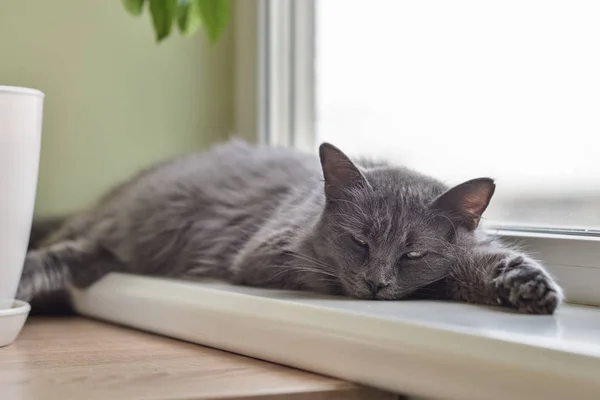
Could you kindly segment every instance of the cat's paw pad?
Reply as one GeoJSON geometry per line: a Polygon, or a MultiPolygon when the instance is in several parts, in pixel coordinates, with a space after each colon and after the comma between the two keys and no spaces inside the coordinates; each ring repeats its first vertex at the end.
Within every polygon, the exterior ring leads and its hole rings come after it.
{"type": "Polygon", "coordinates": [[[504,259],[497,265],[493,282],[494,288],[497,294],[497,300],[499,304],[515,308],[521,312],[535,314],[553,314],[564,298],[562,290],[536,261],[527,257],[517,255],[504,259]]]}

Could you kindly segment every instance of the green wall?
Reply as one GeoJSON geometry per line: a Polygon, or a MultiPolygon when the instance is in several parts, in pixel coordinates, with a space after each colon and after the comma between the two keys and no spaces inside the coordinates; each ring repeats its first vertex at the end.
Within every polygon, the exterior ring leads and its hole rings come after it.
{"type": "Polygon", "coordinates": [[[125,13],[120,0],[1,0],[0,5],[0,85],[12,85],[38,88],[46,93],[40,173],[36,211],[37,217],[62,214],[87,205],[113,184],[156,160],[196,149],[223,138],[231,133],[233,122],[233,46],[229,31],[217,46],[210,46],[202,35],[183,38],[178,34],[158,45],[154,42],[149,15],[135,18],[125,13]]]}

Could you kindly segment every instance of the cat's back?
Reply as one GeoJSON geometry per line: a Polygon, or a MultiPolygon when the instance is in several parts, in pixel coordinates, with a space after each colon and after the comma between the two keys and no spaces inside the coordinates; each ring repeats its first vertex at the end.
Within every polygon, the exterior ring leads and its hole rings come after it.
{"type": "Polygon", "coordinates": [[[260,192],[266,191],[273,192],[300,185],[306,185],[318,180],[321,174],[318,159],[314,156],[291,149],[275,148],[252,145],[240,140],[232,140],[222,144],[218,145],[207,151],[189,155],[175,161],[158,172],[155,178],[173,182],[187,183],[199,189],[205,194],[219,196],[226,192],[230,194],[249,191],[260,192]]]}
{"type": "Polygon", "coordinates": [[[255,146],[240,140],[231,140],[225,143],[217,145],[206,151],[186,155],[155,166],[141,173],[127,185],[118,197],[129,197],[132,202],[157,203],[167,206],[195,205],[194,207],[218,207],[241,208],[257,202],[266,207],[274,204],[281,198],[293,190],[304,187],[308,190],[320,181],[321,172],[317,157],[293,150],[255,146]]]}

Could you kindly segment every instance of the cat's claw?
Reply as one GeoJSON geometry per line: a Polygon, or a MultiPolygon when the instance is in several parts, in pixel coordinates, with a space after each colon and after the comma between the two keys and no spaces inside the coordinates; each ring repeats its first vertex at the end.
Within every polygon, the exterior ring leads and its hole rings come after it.
{"type": "Polygon", "coordinates": [[[562,290],[547,273],[541,265],[531,258],[519,255],[502,260],[496,267],[495,276],[492,282],[498,297],[498,302],[504,305],[515,308],[521,312],[533,314],[552,314],[564,299],[562,290]]]}

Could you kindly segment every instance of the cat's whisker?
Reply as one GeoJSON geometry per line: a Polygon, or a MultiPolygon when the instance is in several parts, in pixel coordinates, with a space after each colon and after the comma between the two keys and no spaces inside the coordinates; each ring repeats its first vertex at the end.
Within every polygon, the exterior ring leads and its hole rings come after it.
{"type": "Polygon", "coordinates": [[[331,270],[327,272],[332,272],[336,270],[337,269],[333,266],[324,262],[303,254],[291,251],[289,251],[285,253],[287,254],[300,259],[311,262],[318,266],[331,270]]]}
{"type": "Polygon", "coordinates": [[[269,265],[264,268],[278,268],[282,271],[277,271],[275,276],[279,276],[279,274],[283,274],[287,272],[307,272],[314,273],[330,277],[337,278],[337,275],[315,268],[311,268],[311,266],[297,265],[289,266],[291,265],[269,265]]]}
{"type": "MultiPolygon", "coordinates": [[[[308,272],[320,274],[318,271],[300,269],[296,268],[286,268],[280,271],[279,271],[271,276],[266,282],[271,282],[290,274],[304,273],[308,272]]],[[[341,285],[339,281],[326,276],[319,278],[311,278],[311,281],[321,281],[338,286],[341,285]]]]}

